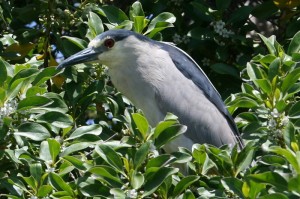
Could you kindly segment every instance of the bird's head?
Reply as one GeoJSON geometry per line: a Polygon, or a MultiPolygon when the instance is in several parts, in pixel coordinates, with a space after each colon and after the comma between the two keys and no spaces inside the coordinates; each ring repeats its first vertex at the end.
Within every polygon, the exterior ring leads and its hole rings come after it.
{"type": "Polygon", "coordinates": [[[87,48],[73,55],[66,59],[58,65],[57,69],[61,69],[70,66],[82,63],[92,62],[96,62],[102,64],[110,66],[110,65],[114,65],[114,62],[118,62],[119,65],[121,61],[126,61],[126,57],[131,50],[137,46],[141,46],[139,42],[148,41],[150,40],[146,37],[128,30],[109,30],[99,35],[92,40],[89,44],[87,48]]]}

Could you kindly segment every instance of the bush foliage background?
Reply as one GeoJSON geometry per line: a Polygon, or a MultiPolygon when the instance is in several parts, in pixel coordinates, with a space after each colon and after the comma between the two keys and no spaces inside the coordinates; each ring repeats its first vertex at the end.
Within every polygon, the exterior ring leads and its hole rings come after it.
{"type": "Polygon", "coordinates": [[[74,1],[35,0],[31,1],[0,1],[1,36],[0,42],[0,198],[197,198],[243,198],[280,199],[300,197],[300,142],[299,131],[300,123],[299,82],[300,40],[299,1],[237,1],[233,0],[193,1],[178,0],[140,1],[74,1]],[[106,73],[107,67],[89,64],[72,67],[62,72],[55,69],[59,61],[86,47],[89,41],[102,32],[113,28],[125,28],[144,34],[153,39],[173,42],[186,51],[202,66],[225,100],[235,118],[247,146],[241,151],[226,146],[219,148],[213,146],[195,144],[192,151],[182,148],[172,154],[164,154],[161,149],[163,145],[184,132],[186,128],[178,123],[176,116],[170,114],[154,128],[150,126],[140,110],[136,109],[129,101],[114,89],[106,73]],[[177,167],[188,164],[189,171],[183,175],[177,167]]]}

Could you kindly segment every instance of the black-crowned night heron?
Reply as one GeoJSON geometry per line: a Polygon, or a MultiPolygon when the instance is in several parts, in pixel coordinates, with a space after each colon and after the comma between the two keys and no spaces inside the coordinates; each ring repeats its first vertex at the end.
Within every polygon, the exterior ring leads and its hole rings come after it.
{"type": "Polygon", "coordinates": [[[176,47],[165,43],[152,40],[142,35],[126,30],[110,30],[99,35],[89,43],[87,48],[73,55],[62,62],[58,67],[58,69],[77,64],[87,62],[96,62],[108,66],[108,72],[115,87],[128,98],[139,108],[142,109],[146,117],[149,121],[151,125],[156,125],[159,121],[163,120],[168,111],[178,116],[180,122],[188,127],[187,132],[180,136],[165,147],[166,152],[172,152],[177,150],[178,146],[185,147],[191,150],[193,143],[206,143],[218,146],[228,144],[232,145],[238,143],[241,148],[242,144],[236,126],[231,116],[225,106],[219,94],[205,74],[193,59],[183,51],[176,47]]]}

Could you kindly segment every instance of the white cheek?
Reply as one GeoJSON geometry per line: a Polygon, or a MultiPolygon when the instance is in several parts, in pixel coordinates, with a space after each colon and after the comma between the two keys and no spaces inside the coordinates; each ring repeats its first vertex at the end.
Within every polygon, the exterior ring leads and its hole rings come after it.
{"type": "Polygon", "coordinates": [[[97,48],[102,44],[99,39],[95,39],[91,41],[88,45],[89,48],[97,48]]]}

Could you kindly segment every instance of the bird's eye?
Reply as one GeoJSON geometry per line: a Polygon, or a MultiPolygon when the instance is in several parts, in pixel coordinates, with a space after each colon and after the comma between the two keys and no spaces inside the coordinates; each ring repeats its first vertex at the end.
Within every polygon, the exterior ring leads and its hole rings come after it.
{"type": "Polygon", "coordinates": [[[112,48],[114,45],[115,44],[115,40],[111,38],[109,38],[104,41],[104,46],[108,48],[112,48]]]}

